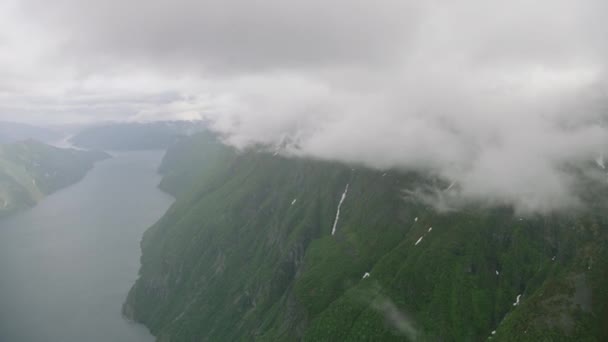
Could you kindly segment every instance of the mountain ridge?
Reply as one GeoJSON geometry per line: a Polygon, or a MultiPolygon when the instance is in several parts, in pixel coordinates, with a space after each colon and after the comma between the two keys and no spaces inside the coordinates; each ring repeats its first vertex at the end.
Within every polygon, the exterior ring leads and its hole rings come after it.
{"type": "MultiPolygon", "coordinates": [[[[149,229],[142,240],[142,267],[123,309],[126,316],[148,326],[160,341],[227,340],[308,340],[312,341],[403,340],[453,340],[474,341],[492,337],[496,340],[602,340],[608,333],[602,324],[608,316],[606,285],[607,236],[608,219],[600,207],[584,213],[517,218],[510,208],[472,209],[443,213],[404,195],[401,189],[423,184],[431,185],[435,180],[419,174],[374,170],[332,162],[288,158],[254,151],[236,152],[208,134],[198,134],[170,148],[160,169],[164,176],[160,187],[177,197],[177,201],[157,224],[149,229]],[[334,236],[331,231],[346,184],[350,187],[343,203],[334,236]]],[[[606,194],[606,185],[596,191],[606,194]]]]}

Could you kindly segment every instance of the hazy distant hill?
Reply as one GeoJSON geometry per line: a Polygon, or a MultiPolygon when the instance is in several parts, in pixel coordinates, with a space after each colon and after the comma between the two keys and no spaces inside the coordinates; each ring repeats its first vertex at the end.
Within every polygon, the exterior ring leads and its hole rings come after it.
{"type": "Polygon", "coordinates": [[[16,143],[0,145],[0,217],[4,216],[34,205],[45,196],[82,179],[93,166],[95,162],[108,157],[105,153],[80,151],[69,149],[61,149],[31,140],[16,143]]]}
{"type": "Polygon", "coordinates": [[[8,122],[0,122],[0,144],[11,143],[28,139],[32,139],[44,142],[51,142],[60,138],[61,134],[53,130],[30,125],[20,123],[8,122]]]}
{"type": "Polygon", "coordinates": [[[164,149],[168,147],[172,144],[180,137],[186,136],[202,129],[204,125],[200,122],[173,121],[169,122],[137,123],[118,123],[106,124],[90,127],[83,130],[71,138],[71,142],[76,146],[89,149],[110,150],[143,150],[164,149]]]}
{"type": "Polygon", "coordinates": [[[203,134],[184,140],[168,150],[161,169],[164,175],[161,187],[177,197],[177,201],[159,222],[147,231],[142,242],[141,274],[124,307],[125,314],[147,325],[160,341],[482,341],[492,336],[494,341],[608,341],[608,185],[590,183],[588,211],[548,216],[518,217],[508,208],[470,209],[441,214],[413,199],[404,198],[404,190],[423,184],[432,186],[435,181],[419,174],[378,171],[336,163],[289,158],[251,151],[240,154],[218,143],[213,137],[203,134]]]}

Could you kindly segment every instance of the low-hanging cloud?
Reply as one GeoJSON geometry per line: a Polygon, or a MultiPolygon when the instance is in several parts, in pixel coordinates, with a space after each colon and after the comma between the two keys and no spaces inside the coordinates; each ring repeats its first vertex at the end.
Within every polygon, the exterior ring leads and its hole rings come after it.
{"type": "Polygon", "coordinates": [[[568,170],[568,166],[585,164],[603,153],[608,143],[606,127],[595,99],[584,92],[553,92],[529,94],[523,89],[496,93],[485,88],[467,88],[464,79],[448,84],[449,80],[443,79],[436,85],[400,87],[404,94],[392,93],[393,89],[361,93],[332,89],[326,86],[298,79],[272,80],[279,83],[257,88],[267,80],[249,80],[231,106],[224,106],[225,111],[217,109],[209,115],[215,122],[215,129],[228,134],[227,141],[241,148],[258,143],[281,147],[288,154],[359,163],[382,169],[396,168],[408,170],[429,171],[449,182],[458,182],[458,196],[452,199],[497,204],[514,204],[518,211],[549,211],[580,205],[575,192],[575,180],[568,170]],[[273,88],[271,95],[258,93],[273,88]]]}
{"type": "Polygon", "coordinates": [[[99,99],[101,104],[136,119],[167,117],[176,112],[183,117],[203,117],[211,120],[215,129],[225,134],[227,142],[239,147],[261,144],[283,148],[284,154],[352,162],[382,169],[394,168],[427,172],[457,186],[443,200],[455,203],[485,203],[514,206],[519,212],[547,212],[580,206],[576,180],[569,169],[589,163],[607,151],[606,73],[608,24],[602,19],[607,7],[604,1],[461,1],[378,1],[314,0],[296,3],[274,0],[256,2],[232,0],[224,1],[91,1],[61,0],[51,3],[38,0],[22,0],[20,8],[41,27],[58,37],[48,55],[67,62],[73,75],[68,84],[89,94],[100,88],[110,95],[99,99]],[[118,83],[131,101],[119,102],[111,85],[118,83]],[[155,82],[139,83],[132,70],[155,82]],[[96,78],[105,80],[100,87],[89,81],[96,78]]]}

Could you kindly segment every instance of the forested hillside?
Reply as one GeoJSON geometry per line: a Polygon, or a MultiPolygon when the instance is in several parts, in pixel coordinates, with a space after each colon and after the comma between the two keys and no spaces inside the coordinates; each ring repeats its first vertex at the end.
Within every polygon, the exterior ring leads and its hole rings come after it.
{"type": "Polygon", "coordinates": [[[81,151],[70,149],[61,149],[31,140],[0,146],[0,218],[20,210],[33,206],[45,196],[82,179],[93,166],[95,162],[108,157],[106,153],[89,151],[81,151]]]}
{"type": "Polygon", "coordinates": [[[549,215],[517,215],[509,208],[470,208],[441,213],[409,196],[406,190],[428,185],[449,192],[448,185],[425,175],[388,170],[372,170],[360,166],[285,157],[271,153],[248,151],[237,153],[206,133],[183,140],[168,151],[161,168],[164,178],[160,187],[178,197],[176,202],[159,222],[148,230],[143,239],[140,277],[124,305],[124,314],[147,325],[160,341],[403,341],[480,341],[489,338],[500,341],[603,341],[608,339],[608,218],[605,202],[608,184],[589,181],[588,205],[579,211],[549,215]]]}

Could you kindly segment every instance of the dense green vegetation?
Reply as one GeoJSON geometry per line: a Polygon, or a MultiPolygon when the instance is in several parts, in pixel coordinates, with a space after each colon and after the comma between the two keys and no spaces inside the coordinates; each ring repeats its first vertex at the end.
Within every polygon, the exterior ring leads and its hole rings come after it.
{"type": "Polygon", "coordinates": [[[82,179],[93,166],[95,162],[108,157],[106,153],[81,151],[70,149],[61,149],[31,140],[10,144],[0,145],[0,217],[5,216],[34,205],[45,196],[82,179]]]}
{"type": "Polygon", "coordinates": [[[490,338],[499,341],[599,341],[608,340],[608,218],[604,200],[608,191],[606,185],[593,184],[595,198],[586,211],[552,216],[517,217],[509,208],[480,209],[472,208],[456,212],[440,213],[404,195],[403,190],[438,182],[420,175],[378,171],[335,163],[282,157],[254,151],[237,153],[204,133],[175,144],[168,152],[161,168],[164,178],[160,187],[178,197],[176,202],[158,223],[149,229],[143,238],[140,276],[124,306],[124,314],[147,325],[160,341],[291,341],[295,340],[316,341],[478,341],[490,338]],[[349,188],[334,235],[330,235],[339,202],[347,184],[349,188]]]}
{"type": "Polygon", "coordinates": [[[71,138],[71,142],[77,146],[89,149],[108,150],[146,150],[165,149],[174,143],[181,137],[191,134],[202,129],[203,123],[197,122],[176,121],[174,122],[132,123],[114,123],[95,126],[90,127],[83,130],[71,138]]]}

